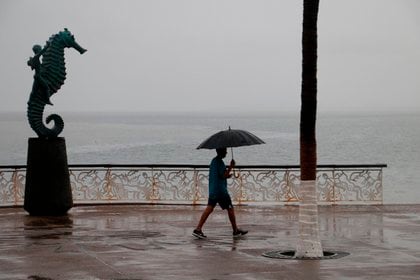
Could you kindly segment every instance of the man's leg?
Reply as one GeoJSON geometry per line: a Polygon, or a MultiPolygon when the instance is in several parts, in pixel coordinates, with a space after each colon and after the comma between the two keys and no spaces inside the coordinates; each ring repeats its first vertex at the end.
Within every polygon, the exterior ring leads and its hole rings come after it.
{"type": "Polygon", "coordinates": [[[242,236],[248,233],[248,231],[247,230],[243,230],[238,228],[236,223],[236,219],[233,206],[232,206],[227,209],[230,221],[232,225],[233,232],[233,236],[236,237],[242,236]]]}
{"type": "Polygon", "coordinates": [[[196,229],[201,231],[204,224],[209,216],[213,211],[215,206],[209,205],[207,205],[207,206],[203,213],[196,228],[196,229]]]}
{"type": "Polygon", "coordinates": [[[235,218],[234,208],[232,207],[227,209],[228,213],[229,219],[231,223],[233,231],[236,232],[238,229],[236,222],[236,216],[235,218]]]}

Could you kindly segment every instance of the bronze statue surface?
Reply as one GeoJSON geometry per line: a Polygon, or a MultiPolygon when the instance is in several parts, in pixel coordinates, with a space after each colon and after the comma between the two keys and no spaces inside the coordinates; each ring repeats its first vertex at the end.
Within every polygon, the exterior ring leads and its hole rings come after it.
{"type": "Polygon", "coordinates": [[[66,27],[64,30],[50,37],[43,48],[39,45],[33,45],[34,56],[30,57],[27,64],[35,71],[32,89],[28,103],[27,114],[28,120],[31,127],[40,138],[55,138],[61,133],[64,127],[64,123],[61,117],[56,114],[49,115],[46,119],[47,124],[53,120],[54,126],[51,128],[46,127],[43,121],[43,113],[46,104],[52,105],[50,97],[58,91],[64,83],[66,76],[64,53],[64,48],[74,48],[82,55],[86,50],[79,45],[69,30],[66,27]]]}

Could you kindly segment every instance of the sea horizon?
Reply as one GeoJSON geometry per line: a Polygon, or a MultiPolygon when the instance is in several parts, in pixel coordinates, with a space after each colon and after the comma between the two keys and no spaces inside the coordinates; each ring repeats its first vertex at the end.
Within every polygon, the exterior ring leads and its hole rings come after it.
{"type": "MultiPolygon", "coordinates": [[[[233,149],[237,165],[299,165],[299,112],[287,113],[283,112],[275,113],[270,112],[249,114],[241,113],[227,115],[220,113],[211,114],[204,112],[195,114],[183,112],[150,113],[142,112],[105,113],[101,112],[61,112],[53,110],[63,117],[65,125],[63,133],[59,135],[66,138],[68,164],[208,164],[215,152],[210,150],[197,150],[196,147],[206,138],[217,131],[232,128],[248,130],[263,139],[267,144],[233,149]]],[[[420,167],[420,129],[418,125],[420,114],[407,112],[330,113],[321,112],[317,118],[317,144],[318,164],[388,164],[384,171],[384,202],[420,203],[419,173],[420,167]]],[[[0,130],[2,134],[0,141],[0,165],[26,165],[27,139],[36,135],[30,128],[24,112],[0,112],[0,130]]]]}

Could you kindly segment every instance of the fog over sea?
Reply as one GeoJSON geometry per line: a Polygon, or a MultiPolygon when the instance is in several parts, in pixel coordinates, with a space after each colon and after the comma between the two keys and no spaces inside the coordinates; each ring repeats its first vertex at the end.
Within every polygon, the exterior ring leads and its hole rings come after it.
{"type": "MultiPolygon", "coordinates": [[[[214,133],[228,128],[248,130],[263,139],[267,144],[247,147],[234,148],[234,156],[238,165],[294,165],[299,164],[299,113],[241,114],[231,114],[143,113],[59,113],[65,121],[65,128],[61,136],[65,137],[69,164],[85,164],[89,163],[106,164],[208,164],[216,152],[209,150],[197,150],[196,147],[206,138],[214,133]]],[[[318,164],[370,164],[383,163],[389,165],[384,170],[384,203],[420,203],[420,113],[368,113],[328,114],[318,114],[317,126],[318,164]]],[[[17,165],[26,164],[27,138],[37,136],[30,128],[24,113],[0,113],[0,165],[17,165]]],[[[228,160],[231,156],[229,149],[228,160]]]]}

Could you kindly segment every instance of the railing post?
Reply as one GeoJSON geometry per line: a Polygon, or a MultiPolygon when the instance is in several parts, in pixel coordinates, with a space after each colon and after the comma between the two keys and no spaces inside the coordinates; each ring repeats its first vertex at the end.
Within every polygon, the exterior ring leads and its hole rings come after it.
{"type": "Polygon", "coordinates": [[[154,173],[154,169],[153,167],[151,168],[152,172],[152,194],[150,198],[151,200],[151,202],[156,202],[157,198],[158,200],[157,194],[156,196],[157,190],[156,183],[154,173]]]}
{"type": "Polygon", "coordinates": [[[238,205],[241,205],[242,204],[243,196],[243,181],[242,177],[241,172],[242,171],[238,170],[238,174],[237,176],[233,176],[239,179],[239,194],[240,196],[239,195],[238,205]]]}
{"type": "Polygon", "coordinates": [[[380,182],[381,198],[381,204],[383,204],[383,169],[384,168],[380,167],[380,182]]]}
{"type": "Polygon", "coordinates": [[[198,170],[195,168],[193,168],[193,200],[192,204],[195,205],[197,204],[198,196],[198,170]]]}
{"type": "Polygon", "coordinates": [[[18,206],[18,192],[17,175],[17,170],[15,167],[14,170],[12,174],[13,191],[14,193],[14,206],[18,206]]]}
{"type": "Polygon", "coordinates": [[[332,171],[333,181],[333,185],[332,189],[333,188],[332,192],[333,196],[332,200],[332,204],[335,205],[337,204],[336,197],[336,192],[335,194],[336,186],[336,182],[335,169],[336,171],[335,166],[332,171]]]}
{"type": "Polygon", "coordinates": [[[110,176],[111,170],[111,168],[107,168],[107,169],[104,180],[105,180],[105,196],[107,200],[112,200],[111,180],[111,174],[110,176]]]}
{"type": "MultiPolygon", "coordinates": [[[[285,175],[286,189],[287,189],[289,194],[293,193],[292,192],[290,181],[289,170],[288,168],[285,169],[285,173],[284,177],[285,175]]],[[[290,194],[289,197],[287,197],[286,201],[289,201],[290,199],[290,194]]]]}

